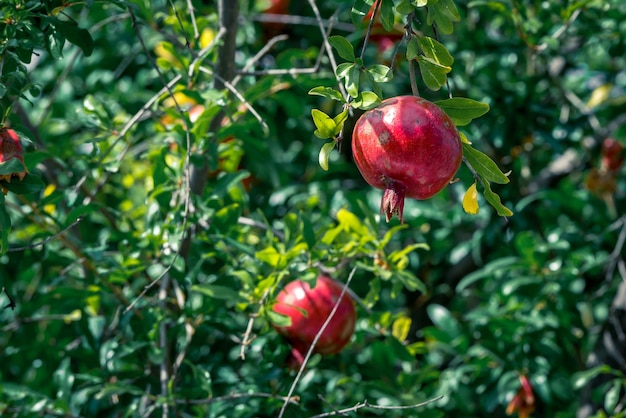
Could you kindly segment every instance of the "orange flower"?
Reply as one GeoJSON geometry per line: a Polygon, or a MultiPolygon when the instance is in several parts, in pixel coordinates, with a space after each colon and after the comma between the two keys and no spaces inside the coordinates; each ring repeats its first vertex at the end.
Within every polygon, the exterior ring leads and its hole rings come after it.
{"type": "Polygon", "coordinates": [[[506,413],[507,415],[511,415],[515,412],[517,412],[519,418],[529,418],[531,413],[535,411],[535,399],[532,388],[526,375],[519,375],[521,386],[516,394],[507,406],[506,413]]]}

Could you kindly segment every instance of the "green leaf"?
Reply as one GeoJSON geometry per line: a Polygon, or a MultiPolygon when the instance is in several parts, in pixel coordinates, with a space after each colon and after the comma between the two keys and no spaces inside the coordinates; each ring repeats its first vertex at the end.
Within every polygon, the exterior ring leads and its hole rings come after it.
{"type": "Polygon", "coordinates": [[[11,228],[11,220],[8,212],[6,208],[5,199],[4,193],[0,192],[0,254],[5,254],[9,247],[8,238],[11,228]]]}
{"type": "Polygon", "coordinates": [[[466,98],[456,97],[453,98],[434,102],[452,119],[456,126],[464,126],[470,123],[474,119],[486,114],[490,109],[488,104],[466,98]]]}
{"type": "Polygon", "coordinates": [[[333,150],[335,147],[335,142],[331,142],[324,144],[321,149],[318,157],[318,161],[320,166],[323,170],[327,171],[329,166],[329,161],[330,155],[333,150]]]}
{"type": "Polygon", "coordinates": [[[346,120],[348,118],[349,114],[348,108],[346,107],[343,111],[333,118],[334,123],[335,122],[336,126],[335,135],[337,135],[340,131],[343,125],[343,124],[346,120]]]}
{"type": "Polygon", "coordinates": [[[350,96],[354,98],[358,97],[359,91],[358,87],[360,78],[360,70],[356,66],[352,66],[349,71],[345,79],[345,84],[347,91],[350,96]]]}
{"type": "Polygon", "coordinates": [[[75,20],[65,20],[49,17],[52,21],[55,27],[63,36],[66,39],[71,43],[79,47],[87,57],[92,54],[94,46],[94,42],[88,30],[79,27],[75,20]]]}
{"type": "Polygon", "coordinates": [[[402,15],[407,15],[413,12],[415,12],[415,7],[411,2],[410,0],[401,0],[396,6],[396,12],[397,12],[402,15]]]}
{"type": "Polygon", "coordinates": [[[607,392],[604,399],[604,408],[608,413],[613,414],[618,403],[620,399],[620,393],[623,385],[620,379],[615,379],[612,383],[611,388],[607,392]]]}
{"type": "Polygon", "coordinates": [[[451,67],[441,65],[433,60],[422,55],[417,58],[423,80],[427,87],[433,91],[437,91],[446,84],[447,77],[446,74],[451,71],[451,67]]]}
{"type": "Polygon", "coordinates": [[[343,103],[346,102],[344,98],[340,92],[332,88],[323,86],[319,86],[312,89],[307,93],[310,95],[316,95],[324,97],[333,100],[339,101],[343,103]]]}
{"type": "Polygon", "coordinates": [[[391,32],[394,28],[394,19],[393,4],[393,0],[382,0],[380,7],[380,17],[383,27],[387,32],[391,32]]]}
{"type": "Polygon", "coordinates": [[[351,70],[355,67],[355,63],[342,63],[337,66],[336,73],[337,77],[341,79],[347,77],[351,70]]]}
{"type": "Polygon", "coordinates": [[[453,338],[457,337],[460,333],[460,327],[458,322],[452,315],[448,309],[443,306],[435,304],[432,304],[427,307],[427,312],[434,325],[438,327],[441,330],[447,333],[449,337],[453,338]]]}
{"type": "Polygon", "coordinates": [[[352,22],[355,27],[360,28],[362,24],[363,19],[370,9],[373,3],[373,0],[356,0],[352,8],[351,13],[351,18],[352,22]]]}
{"type": "Polygon", "coordinates": [[[7,161],[1,162],[0,165],[0,175],[9,175],[17,173],[20,173],[25,171],[24,163],[17,158],[12,158],[7,161]]]}
{"type": "Polygon", "coordinates": [[[491,190],[490,185],[488,181],[483,180],[483,184],[485,188],[484,194],[485,198],[496,210],[499,216],[503,216],[505,217],[514,215],[512,211],[502,204],[499,196],[491,190]]]}
{"type": "Polygon", "coordinates": [[[459,293],[478,281],[491,276],[496,272],[504,270],[508,270],[521,264],[519,257],[513,256],[503,257],[490,262],[480,269],[465,276],[458,284],[456,288],[456,292],[459,293]]]}
{"type": "Polygon", "coordinates": [[[508,177],[499,169],[497,165],[490,157],[474,148],[470,144],[462,143],[463,150],[463,154],[466,160],[476,172],[480,176],[485,180],[500,184],[505,184],[509,183],[508,177]]]}
{"type": "Polygon", "coordinates": [[[281,314],[275,311],[271,308],[267,309],[264,309],[268,319],[273,325],[280,327],[287,327],[291,326],[291,317],[286,315],[281,314]]]}
{"type": "Polygon", "coordinates": [[[372,77],[375,82],[380,83],[390,81],[393,77],[393,73],[388,66],[380,64],[375,64],[377,65],[373,65],[366,70],[372,77]]]}
{"type": "Polygon", "coordinates": [[[362,91],[359,95],[352,103],[352,106],[355,108],[365,110],[373,109],[379,105],[381,101],[379,97],[375,93],[367,91],[362,91]]]}
{"type": "Polygon", "coordinates": [[[453,1],[454,0],[439,0],[438,2],[429,4],[427,19],[427,24],[431,26],[434,22],[438,29],[444,34],[451,34],[453,31],[453,27],[452,23],[460,21],[460,16],[453,1]]]}
{"type": "Polygon", "coordinates": [[[455,60],[445,46],[436,40],[428,36],[424,36],[420,38],[419,37],[418,42],[419,46],[426,57],[430,58],[434,61],[444,66],[451,66],[455,60]]]}
{"type": "Polygon", "coordinates": [[[314,135],[322,139],[333,138],[335,134],[336,128],[336,124],[334,120],[329,116],[320,110],[316,109],[312,109],[311,114],[315,125],[317,129],[314,131],[314,135]]]}
{"type": "Polygon", "coordinates": [[[335,36],[331,36],[328,40],[330,44],[338,53],[345,60],[353,63],[356,59],[353,46],[347,39],[341,36],[336,35],[335,36]]]}
{"type": "Polygon", "coordinates": [[[590,381],[596,377],[601,374],[615,374],[613,369],[607,365],[601,365],[590,369],[576,373],[572,377],[573,387],[575,390],[579,390],[588,385],[590,381]]]}
{"type": "Polygon", "coordinates": [[[230,301],[237,302],[242,299],[238,292],[232,288],[227,286],[215,285],[202,284],[202,285],[191,285],[191,291],[201,293],[211,298],[230,301]]]}
{"type": "Polygon", "coordinates": [[[12,180],[11,182],[7,182],[3,180],[0,181],[0,183],[4,188],[13,193],[20,195],[35,193],[41,191],[45,186],[45,185],[41,178],[30,173],[26,175],[22,181],[17,180],[12,180]]]}
{"type": "Polygon", "coordinates": [[[411,37],[409,41],[407,46],[406,57],[408,61],[415,59],[417,59],[420,54],[419,42],[417,37],[411,37]]]}
{"type": "Polygon", "coordinates": [[[255,257],[260,261],[263,262],[276,269],[281,269],[285,267],[286,263],[286,258],[273,247],[268,247],[264,249],[255,253],[255,257]]]}

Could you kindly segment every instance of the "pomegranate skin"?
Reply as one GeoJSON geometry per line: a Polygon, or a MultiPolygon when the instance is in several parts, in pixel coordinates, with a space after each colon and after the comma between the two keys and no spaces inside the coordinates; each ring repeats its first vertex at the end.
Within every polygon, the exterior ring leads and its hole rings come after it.
{"type": "Polygon", "coordinates": [[[459,134],[452,120],[434,103],[415,96],[399,96],[382,101],[379,106],[364,113],[354,126],[352,147],[354,160],[361,174],[371,186],[384,190],[380,212],[385,214],[388,222],[395,213],[403,221],[404,198],[409,197],[421,200],[430,198],[440,191],[448,184],[459,169],[462,159],[462,146],[459,134]]]}
{"type": "Polygon", "coordinates": [[[17,134],[14,130],[7,128],[0,128],[0,163],[3,163],[15,158],[20,161],[23,168],[23,170],[18,172],[0,175],[0,180],[4,180],[10,183],[12,176],[17,176],[21,182],[27,173],[27,171],[23,157],[23,148],[17,134]]]}
{"type": "MultiPolygon", "coordinates": [[[[278,294],[277,301],[273,308],[275,312],[289,316],[291,320],[291,325],[287,327],[274,326],[278,332],[285,337],[292,346],[292,360],[301,365],[302,360],[319,331],[332,311],[343,289],[343,285],[327,276],[321,274],[317,279],[316,286],[312,290],[308,283],[300,280],[292,281],[278,294]],[[306,310],[306,316],[301,312],[306,310]]],[[[356,313],[353,301],[349,294],[345,293],[332,319],[320,337],[314,348],[314,352],[325,355],[335,354],[341,351],[349,342],[353,334],[356,321],[356,313]]]]}

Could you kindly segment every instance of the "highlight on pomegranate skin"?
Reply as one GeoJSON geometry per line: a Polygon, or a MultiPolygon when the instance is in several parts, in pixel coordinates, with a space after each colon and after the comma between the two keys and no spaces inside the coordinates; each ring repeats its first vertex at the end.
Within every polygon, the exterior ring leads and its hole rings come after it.
{"type": "Polygon", "coordinates": [[[459,134],[452,120],[434,103],[416,96],[399,96],[382,101],[379,106],[364,113],[354,126],[352,147],[354,160],[361,174],[371,186],[384,190],[381,205],[381,213],[385,214],[387,222],[396,214],[403,223],[404,198],[409,197],[421,200],[431,198],[445,187],[452,179],[458,170],[462,160],[462,146],[459,134]]]}
{"type": "MultiPolygon", "coordinates": [[[[273,308],[274,312],[291,317],[291,325],[287,327],[274,326],[277,331],[286,338],[293,348],[288,364],[293,368],[300,365],[319,331],[334,308],[343,289],[343,284],[325,275],[320,275],[317,279],[315,287],[311,288],[308,282],[298,280],[288,283],[278,296],[277,301],[273,308]]],[[[356,313],[353,300],[348,293],[344,293],[336,312],[314,347],[314,352],[325,355],[335,354],[341,351],[349,342],[353,334],[356,321],[356,313]]]]}

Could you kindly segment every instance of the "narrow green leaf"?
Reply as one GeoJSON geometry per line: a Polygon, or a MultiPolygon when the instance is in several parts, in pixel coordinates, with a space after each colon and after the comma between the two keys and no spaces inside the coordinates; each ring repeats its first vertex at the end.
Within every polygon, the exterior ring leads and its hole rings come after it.
{"type": "Polygon", "coordinates": [[[447,113],[446,114],[452,119],[456,126],[464,126],[470,123],[474,119],[486,114],[490,109],[488,104],[466,98],[456,97],[453,98],[434,102],[447,113]]]}
{"type": "Polygon", "coordinates": [[[329,163],[328,163],[330,156],[331,153],[335,147],[335,142],[331,142],[324,144],[321,149],[318,157],[319,161],[318,161],[320,166],[323,170],[327,171],[329,166],[329,163]]]}
{"type": "Polygon", "coordinates": [[[604,408],[608,413],[612,415],[615,411],[615,409],[620,399],[620,395],[623,385],[620,379],[615,379],[612,383],[610,388],[605,395],[604,402],[604,408]]]}
{"type": "Polygon", "coordinates": [[[8,249],[9,245],[8,240],[9,233],[11,229],[11,220],[8,212],[6,208],[5,199],[4,193],[0,192],[0,254],[5,254],[8,249]]]}
{"type": "Polygon", "coordinates": [[[355,66],[353,66],[348,73],[345,79],[346,89],[349,95],[354,98],[358,97],[359,92],[358,89],[360,77],[360,69],[355,66]]]}
{"type": "Polygon", "coordinates": [[[310,95],[316,95],[324,97],[333,100],[339,101],[343,103],[346,102],[344,98],[340,92],[332,88],[323,86],[319,86],[312,89],[307,93],[310,95]]]}
{"type": "Polygon", "coordinates": [[[509,183],[508,177],[499,169],[497,165],[490,157],[467,144],[463,142],[463,154],[467,161],[476,172],[479,175],[485,180],[500,184],[505,184],[509,183]]]}
{"type": "Polygon", "coordinates": [[[393,31],[394,24],[393,0],[382,0],[380,7],[380,18],[384,29],[389,32],[393,31]]]}
{"type": "Polygon", "coordinates": [[[343,111],[333,118],[333,120],[336,126],[334,135],[340,134],[339,133],[343,127],[344,121],[348,118],[349,114],[348,108],[345,108],[343,111]]]}
{"type": "Polygon", "coordinates": [[[351,43],[345,38],[341,36],[335,35],[328,38],[330,44],[338,53],[345,60],[353,63],[356,59],[354,52],[354,49],[351,43]]]}
{"type": "Polygon", "coordinates": [[[315,125],[317,129],[315,130],[314,135],[322,139],[332,138],[335,135],[336,125],[334,120],[319,109],[312,109],[311,114],[315,125]]]}
{"type": "Polygon", "coordinates": [[[424,36],[420,38],[419,37],[418,42],[420,47],[425,56],[444,66],[451,66],[455,60],[445,46],[436,40],[428,36],[424,36]]]}
{"type": "Polygon", "coordinates": [[[427,87],[433,91],[437,91],[446,84],[447,76],[446,74],[451,71],[451,68],[440,64],[427,57],[421,55],[417,58],[423,80],[427,87]]]}
{"type": "Polygon", "coordinates": [[[483,179],[483,184],[485,188],[484,195],[486,200],[495,208],[498,215],[505,217],[512,216],[513,212],[501,203],[500,197],[495,193],[491,190],[489,182],[483,179]]]}

